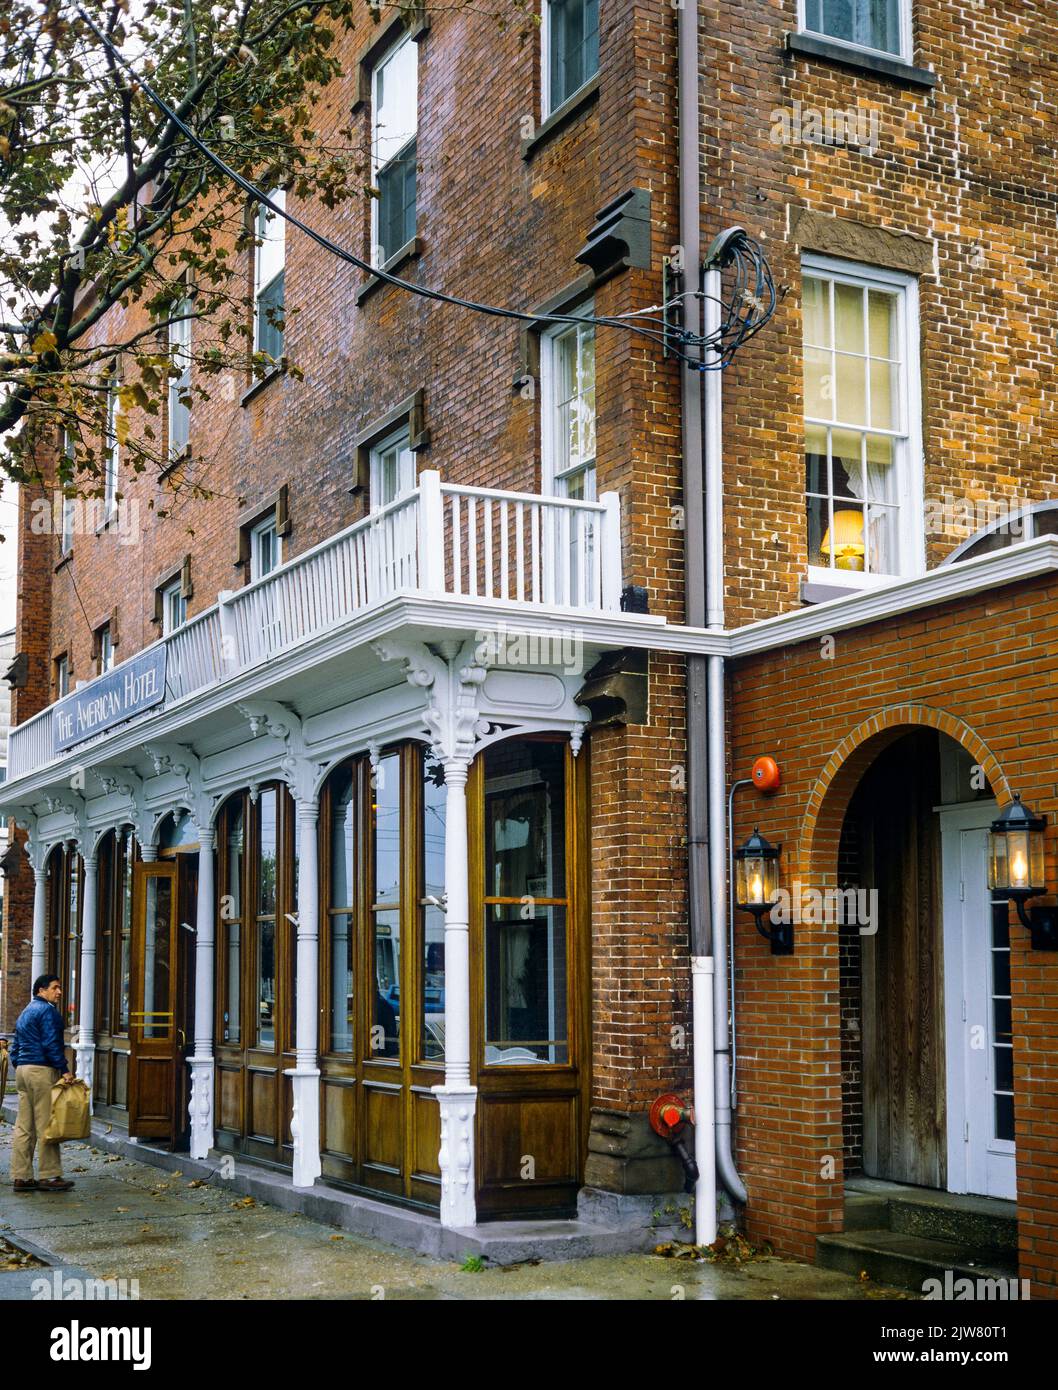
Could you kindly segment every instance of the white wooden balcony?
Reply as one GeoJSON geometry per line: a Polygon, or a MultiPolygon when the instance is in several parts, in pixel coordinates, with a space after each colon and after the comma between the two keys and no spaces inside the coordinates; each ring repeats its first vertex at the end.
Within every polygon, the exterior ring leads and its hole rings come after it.
{"type": "MultiPolygon", "coordinates": [[[[220,595],[217,603],[147,650],[165,647],[165,698],[159,708],[166,709],[195,693],[274,659],[366,610],[399,595],[453,596],[474,602],[525,605],[570,615],[619,612],[622,581],[619,497],[606,492],[597,503],[445,484],[436,471],[425,471],[415,491],[314,547],[253,584],[220,595]]],[[[56,759],[52,705],[10,731],[9,778],[14,781],[56,759]]]]}

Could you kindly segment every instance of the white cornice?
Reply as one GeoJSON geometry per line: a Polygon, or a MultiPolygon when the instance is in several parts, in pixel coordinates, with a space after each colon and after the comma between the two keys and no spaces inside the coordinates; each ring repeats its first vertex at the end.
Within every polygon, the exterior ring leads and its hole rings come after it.
{"type": "Polygon", "coordinates": [[[738,658],[816,638],[834,632],[886,620],[911,611],[967,597],[1013,583],[1029,580],[1058,570],[1058,537],[1044,537],[955,564],[942,566],[921,575],[806,607],[757,622],[728,633],[730,657],[738,658]]]}

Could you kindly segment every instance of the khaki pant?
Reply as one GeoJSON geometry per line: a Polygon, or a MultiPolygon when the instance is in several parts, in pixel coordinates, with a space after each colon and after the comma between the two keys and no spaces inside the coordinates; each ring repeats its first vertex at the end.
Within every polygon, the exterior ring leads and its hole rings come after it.
{"type": "Polygon", "coordinates": [[[12,1148],[11,1176],[14,1181],[34,1179],[33,1164],[34,1150],[39,1140],[39,1179],[62,1178],[60,1144],[44,1141],[42,1137],[50,1121],[52,1108],[51,1089],[61,1075],[56,1069],[39,1065],[21,1065],[16,1068],[16,1085],[19,1101],[12,1148]]]}

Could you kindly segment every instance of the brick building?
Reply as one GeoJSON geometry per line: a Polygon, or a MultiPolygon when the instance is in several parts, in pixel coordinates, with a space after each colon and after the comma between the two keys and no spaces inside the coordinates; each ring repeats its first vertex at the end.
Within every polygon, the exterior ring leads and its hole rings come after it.
{"type": "MultiPolygon", "coordinates": [[[[1000,1253],[1016,1227],[1019,1271],[1041,1295],[1057,1288],[1055,957],[988,899],[988,826],[1015,794],[1053,821],[1052,715],[1055,429],[1044,393],[1055,363],[1054,17],[1039,5],[987,11],[938,0],[708,4],[550,2],[535,45],[470,13],[358,26],[320,123],[360,120],[374,137],[379,200],[296,210],[322,232],[410,280],[538,316],[520,325],[431,304],[339,262],[266,215],[244,269],[258,345],[305,372],[241,380],[165,420],[182,469],[211,490],[157,517],[165,482],[123,476],[115,449],[106,524],[57,535],[32,526],[34,494],[23,489],[19,637],[31,678],[15,695],[7,808],[29,832],[30,871],[10,880],[2,1022],[10,1027],[32,965],[56,968],[97,1110],[143,1137],[290,1167],[296,1187],[327,1183],[440,1212],[446,1226],[523,1214],[645,1224],[684,1176],[646,1119],[653,1098],[697,1084],[699,1204],[711,1201],[713,1102],[721,1147],[734,1097],[734,1149],[719,1168],[751,1235],[796,1255],[862,1262],[889,1252],[928,1210],[932,1269],[957,1260],[958,1215],[979,1201],[1000,1253]],[[687,315],[708,242],[738,223],[763,247],[780,294],[774,316],[721,373],[688,372],[647,338],[595,321],[660,303],[674,247],[683,246],[687,315]],[[855,886],[875,896],[867,923],[796,920],[792,954],[774,954],[742,912],[728,941],[727,795],[737,844],[756,826],[777,846],[784,892],[855,886]],[[692,1024],[688,898],[698,901],[686,802],[707,774],[688,752],[688,670],[709,696],[709,902],[717,1027],[692,1024]],[[713,581],[697,614],[684,549],[704,569],[687,458],[702,448],[713,581]],[[743,784],[760,754],[778,760],[782,785],[767,799],[743,784]],[[376,135],[391,101],[403,144],[376,135]],[[734,999],[734,1073],[727,1041],[727,970],[734,999]]],[[[110,342],[142,325],[131,307],[100,327],[110,342]]],[[[1045,890],[1058,875],[1048,829],[1045,890]]]]}

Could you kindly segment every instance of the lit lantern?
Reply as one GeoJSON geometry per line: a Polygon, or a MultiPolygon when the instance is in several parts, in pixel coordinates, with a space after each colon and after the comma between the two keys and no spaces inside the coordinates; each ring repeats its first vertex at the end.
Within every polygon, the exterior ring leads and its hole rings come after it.
{"type": "Polygon", "coordinates": [[[1021,802],[1020,794],[1015,793],[1014,798],[990,827],[988,861],[988,885],[995,900],[1014,901],[1021,922],[1031,933],[1033,947],[1037,949],[1058,949],[1058,911],[1049,907],[1037,907],[1026,913],[1025,902],[1047,892],[1044,861],[1045,817],[1036,815],[1021,802]]]}
{"type": "Polygon", "coordinates": [[[735,900],[738,908],[753,915],[759,932],[771,943],[773,954],[791,954],[793,950],[792,923],[764,925],[764,918],[769,915],[779,900],[779,863],[782,847],[771,845],[754,826],[753,834],[734,852],[735,882],[735,900]]]}

